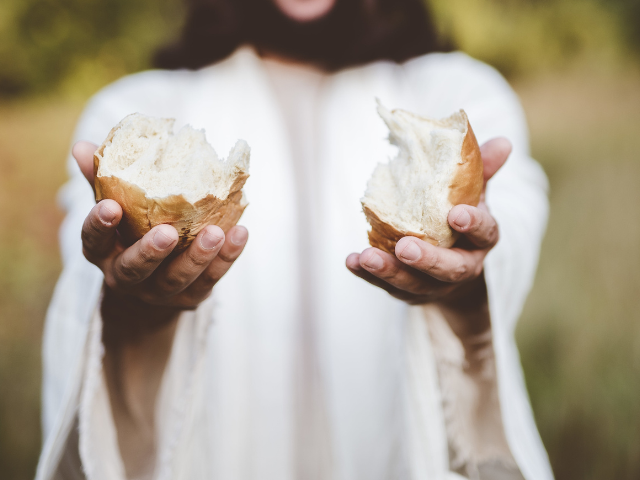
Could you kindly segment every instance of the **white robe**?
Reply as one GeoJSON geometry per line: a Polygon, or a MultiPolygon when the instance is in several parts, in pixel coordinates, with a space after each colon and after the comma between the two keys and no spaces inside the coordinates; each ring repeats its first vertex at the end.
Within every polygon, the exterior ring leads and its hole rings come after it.
{"type": "MultiPolygon", "coordinates": [[[[527,480],[551,480],[552,473],[532,417],[514,339],[514,329],[534,276],[548,212],[546,177],[530,156],[525,118],[515,94],[497,71],[460,53],[427,55],[402,64],[382,61],[332,74],[322,84],[318,105],[316,135],[317,186],[321,207],[312,221],[315,254],[309,260],[313,279],[301,278],[297,260],[307,253],[299,240],[296,183],[288,131],[262,60],[249,48],[241,48],[225,61],[198,71],[150,71],[123,78],[101,91],[89,103],[78,124],[74,138],[101,143],[112,126],[129,113],[137,111],[206,129],[208,139],[222,157],[240,137],[251,145],[251,172],[245,189],[250,203],[241,221],[251,234],[244,253],[199,309],[182,315],[157,404],[157,453],[155,479],[285,480],[297,478],[295,466],[299,448],[295,422],[296,366],[299,360],[301,284],[313,283],[314,335],[320,389],[313,390],[324,410],[328,455],[321,478],[338,480],[387,479],[439,480],[458,477],[451,471],[443,400],[456,392],[441,392],[426,320],[439,317],[436,309],[409,307],[351,274],[343,265],[348,254],[366,248],[368,227],[359,202],[373,168],[392,154],[384,124],[375,113],[375,97],[391,108],[402,108],[440,118],[464,107],[480,143],[498,135],[508,137],[515,147],[509,161],[488,184],[487,202],[500,227],[501,239],[485,261],[501,415],[508,444],[519,470],[527,480]]],[[[64,268],[48,312],[45,329],[43,407],[44,445],[36,479],[52,479],[76,417],[79,424],[79,450],[87,479],[124,479],[101,363],[101,319],[97,310],[103,274],[83,258],[79,234],[83,220],[94,203],[92,191],[71,159],[71,179],[61,192],[60,201],[68,213],[60,232],[64,268]]]]}

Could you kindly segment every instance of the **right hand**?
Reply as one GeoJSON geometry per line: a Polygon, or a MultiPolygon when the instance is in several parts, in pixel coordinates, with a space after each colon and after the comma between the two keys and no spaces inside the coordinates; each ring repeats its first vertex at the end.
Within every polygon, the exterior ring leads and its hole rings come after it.
{"type": "MultiPolygon", "coordinates": [[[[205,227],[186,250],[176,257],[164,262],[177,244],[178,232],[171,225],[157,225],[133,245],[127,247],[121,243],[117,230],[123,213],[119,203],[105,198],[94,206],[86,218],[82,230],[83,253],[88,260],[101,269],[104,275],[104,282],[110,298],[119,298],[126,303],[132,301],[138,306],[160,306],[176,312],[195,308],[210,295],[213,287],[229,269],[242,251],[248,239],[248,231],[243,226],[235,226],[228,231],[226,236],[220,227],[212,225],[205,227]]],[[[82,172],[93,188],[93,155],[98,146],[88,142],[79,142],[74,145],[72,152],[82,172]]]]}

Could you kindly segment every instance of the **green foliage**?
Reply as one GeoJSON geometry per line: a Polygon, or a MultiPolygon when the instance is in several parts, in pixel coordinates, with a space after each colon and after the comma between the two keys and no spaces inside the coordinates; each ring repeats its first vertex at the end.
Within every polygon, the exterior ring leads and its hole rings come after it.
{"type": "Polygon", "coordinates": [[[637,402],[640,397],[640,275],[637,267],[640,263],[640,201],[638,152],[640,148],[640,76],[636,74],[603,74],[588,69],[575,72],[523,79],[515,84],[529,118],[534,157],[543,164],[551,183],[551,214],[536,281],[520,322],[517,336],[529,390],[541,435],[549,453],[558,480],[637,480],[640,476],[640,409],[637,402]]]}
{"type": "Polygon", "coordinates": [[[636,52],[640,51],[640,0],[600,0],[605,7],[613,9],[623,20],[622,25],[623,23],[624,34],[628,42],[632,45],[636,52]]]}
{"type": "Polygon", "coordinates": [[[40,430],[41,341],[44,316],[60,267],[57,239],[57,232],[62,216],[55,203],[55,193],[66,177],[65,161],[68,154],[70,136],[81,107],[74,102],[23,102],[8,106],[0,104],[0,394],[0,478],[15,480],[33,479],[41,445],[40,430]]]}
{"type": "Polygon", "coordinates": [[[622,17],[613,10],[594,0],[430,0],[442,35],[452,40],[455,47],[491,64],[507,74],[520,74],[557,68],[583,61],[598,61],[607,64],[619,63],[628,47],[621,29],[622,17]]]}
{"type": "MultiPolygon", "coordinates": [[[[149,67],[152,53],[157,46],[172,41],[180,25],[183,12],[182,0],[1,0],[0,5],[0,97],[35,94],[60,89],[80,97],[127,73],[149,67]]],[[[425,0],[432,6],[441,34],[455,46],[509,74],[518,74],[553,68],[587,58],[616,64],[630,47],[640,51],[640,0],[425,0]]]]}
{"type": "Polygon", "coordinates": [[[67,88],[84,90],[94,88],[125,73],[147,67],[152,49],[156,46],[173,38],[180,18],[179,2],[172,0],[3,0],[0,4],[0,95],[7,96],[45,92],[66,84],[67,88]]]}

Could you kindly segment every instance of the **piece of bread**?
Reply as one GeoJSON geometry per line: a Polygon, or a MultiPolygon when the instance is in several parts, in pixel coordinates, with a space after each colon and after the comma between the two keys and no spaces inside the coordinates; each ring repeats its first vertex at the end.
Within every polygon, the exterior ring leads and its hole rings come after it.
{"type": "Polygon", "coordinates": [[[403,110],[389,111],[378,103],[378,112],[390,130],[389,141],[399,148],[398,156],[386,164],[378,164],[369,182],[364,196],[361,200],[364,212],[372,228],[369,234],[370,245],[395,255],[395,245],[403,236],[414,236],[437,246],[451,247],[459,235],[449,227],[448,214],[452,207],[459,204],[478,205],[483,187],[483,165],[478,144],[465,112],[462,110],[443,120],[431,120],[403,110]]]}
{"type": "Polygon", "coordinates": [[[173,131],[174,119],[161,119],[135,113],[126,117],[113,128],[103,143],[94,154],[94,170],[96,201],[111,199],[119,203],[123,210],[123,217],[119,227],[119,232],[127,244],[132,244],[158,224],[169,224],[175,227],[179,234],[179,242],[171,253],[175,254],[185,250],[198,233],[207,225],[218,225],[226,232],[237,223],[247,204],[242,188],[248,177],[250,150],[246,142],[240,139],[231,151],[226,161],[219,159],[213,148],[207,143],[204,131],[185,126],[174,135],[173,131]]]}

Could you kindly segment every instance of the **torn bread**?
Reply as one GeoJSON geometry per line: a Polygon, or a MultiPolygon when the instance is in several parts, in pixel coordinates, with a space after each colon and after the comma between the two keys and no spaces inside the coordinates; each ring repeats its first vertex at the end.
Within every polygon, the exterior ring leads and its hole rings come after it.
{"type": "Polygon", "coordinates": [[[478,144],[465,112],[461,110],[447,118],[440,120],[428,119],[403,110],[389,110],[378,103],[378,112],[390,130],[389,141],[399,149],[397,157],[385,164],[378,164],[369,182],[364,196],[361,200],[364,212],[371,226],[369,241],[371,245],[395,255],[395,245],[403,236],[415,236],[436,246],[451,247],[457,239],[457,233],[449,227],[448,214],[452,207],[459,204],[478,205],[483,187],[483,165],[478,144]]]}
{"type": "Polygon", "coordinates": [[[219,159],[213,148],[207,143],[204,131],[185,126],[173,134],[174,119],[162,119],[135,113],[126,117],[112,129],[104,142],[94,154],[94,170],[96,201],[111,199],[119,203],[123,210],[123,217],[119,227],[119,232],[127,244],[132,244],[158,224],[169,224],[175,227],[179,234],[179,242],[172,253],[183,251],[206,225],[218,225],[226,232],[237,223],[247,204],[241,189],[248,177],[250,150],[246,142],[240,139],[230,152],[226,161],[219,159]]]}

